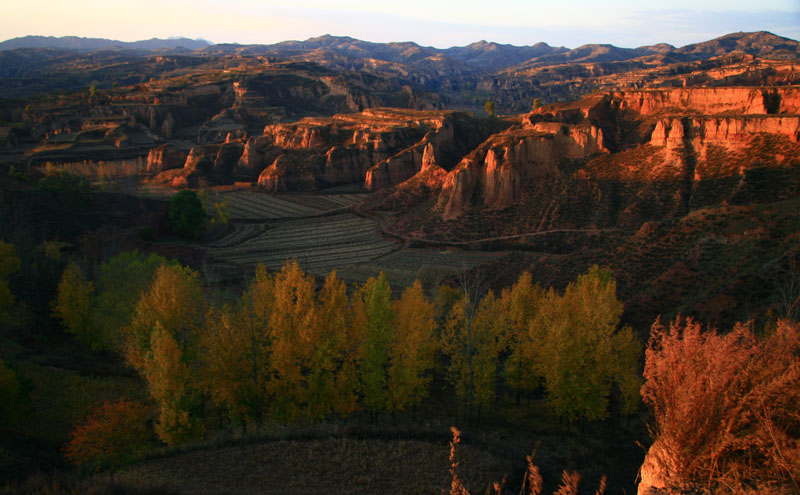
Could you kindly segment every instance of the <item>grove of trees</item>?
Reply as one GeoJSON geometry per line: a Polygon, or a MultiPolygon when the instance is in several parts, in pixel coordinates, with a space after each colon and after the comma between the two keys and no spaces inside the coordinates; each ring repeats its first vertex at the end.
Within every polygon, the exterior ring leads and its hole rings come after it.
{"type": "Polygon", "coordinates": [[[242,295],[211,304],[196,272],[151,254],[123,253],[100,265],[95,280],[89,280],[76,262],[66,267],[52,308],[66,329],[92,348],[117,351],[145,382],[155,410],[155,434],[169,446],[202,434],[214,410],[243,427],[260,426],[267,420],[285,423],[347,417],[360,409],[375,419],[380,415],[412,410],[427,399],[435,372],[453,392],[469,421],[491,407],[501,389],[518,396],[542,386],[553,412],[567,421],[595,420],[607,416],[609,397],[615,389],[633,412],[638,394],[625,395],[639,385],[640,345],[629,328],[618,328],[621,308],[612,274],[595,266],[561,293],[534,285],[530,274],[523,273],[516,284],[497,295],[464,284],[461,288],[442,287],[433,301],[418,280],[395,297],[383,273],[350,290],[333,272],[320,285],[293,260],[274,274],[259,266],[242,295]]]}

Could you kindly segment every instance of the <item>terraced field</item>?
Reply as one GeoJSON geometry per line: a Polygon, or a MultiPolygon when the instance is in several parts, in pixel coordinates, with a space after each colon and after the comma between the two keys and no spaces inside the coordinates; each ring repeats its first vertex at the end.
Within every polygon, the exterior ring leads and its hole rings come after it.
{"type": "Polygon", "coordinates": [[[455,275],[505,256],[508,252],[492,252],[453,250],[445,250],[410,248],[404,248],[368,262],[346,267],[337,271],[339,278],[351,282],[363,283],[368,278],[382,271],[386,274],[391,285],[398,287],[410,286],[416,279],[420,279],[425,285],[436,286],[445,278],[455,275]]]}
{"type": "MultiPolygon", "coordinates": [[[[364,200],[369,194],[356,192],[340,192],[325,194],[288,194],[276,195],[246,190],[218,191],[218,198],[227,200],[231,224],[231,231],[222,238],[202,246],[207,252],[210,264],[207,268],[220,280],[240,277],[255,265],[261,263],[271,270],[279,270],[289,259],[296,259],[305,270],[319,276],[327,275],[331,270],[336,270],[339,277],[349,283],[361,283],[383,271],[394,287],[404,287],[419,279],[429,286],[437,286],[443,279],[497,259],[507,253],[448,249],[401,248],[401,244],[383,237],[375,220],[358,216],[348,210],[364,200]]],[[[138,189],[137,194],[159,199],[168,200],[176,191],[170,188],[149,186],[138,189]]]]}
{"type": "Polygon", "coordinates": [[[319,275],[325,275],[330,271],[352,264],[365,262],[399,249],[399,245],[383,238],[373,220],[362,218],[350,213],[342,213],[328,216],[281,220],[256,224],[235,223],[233,231],[222,239],[206,245],[207,252],[213,260],[226,264],[249,265],[261,263],[270,269],[279,269],[288,259],[296,259],[306,271],[319,275]]]}
{"type": "Polygon", "coordinates": [[[353,206],[366,198],[368,194],[341,194],[319,195],[311,194],[273,195],[248,191],[234,191],[221,194],[229,203],[231,221],[241,220],[248,221],[306,217],[343,209],[353,206]]]}

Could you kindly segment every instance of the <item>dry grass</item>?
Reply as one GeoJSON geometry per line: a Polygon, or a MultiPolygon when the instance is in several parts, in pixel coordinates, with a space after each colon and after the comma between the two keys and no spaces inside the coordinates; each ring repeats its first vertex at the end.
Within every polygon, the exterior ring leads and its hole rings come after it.
{"type": "MultiPolygon", "coordinates": [[[[161,486],[174,493],[255,494],[273,493],[292,494],[332,493],[351,494],[440,494],[449,486],[447,444],[417,440],[388,440],[341,437],[298,441],[285,440],[189,452],[162,459],[154,459],[120,471],[115,476],[115,483],[128,492],[161,486]]],[[[483,493],[489,480],[500,480],[513,466],[471,445],[459,446],[459,461],[466,468],[461,480],[476,493],[483,493]]]]}

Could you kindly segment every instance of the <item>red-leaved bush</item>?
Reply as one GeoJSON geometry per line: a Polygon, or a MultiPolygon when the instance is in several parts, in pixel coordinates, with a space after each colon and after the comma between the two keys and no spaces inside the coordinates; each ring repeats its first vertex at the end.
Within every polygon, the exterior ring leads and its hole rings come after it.
{"type": "Polygon", "coordinates": [[[689,489],[721,493],[800,493],[800,324],[781,320],[772,334],[763,337],[754,335],[749,325],[739,324],[729,333],[721,334],[714,331],[701,331],[700,325],[690,319],[683,322],[678,319],[665,328],[658,320],[653,326],[646,356],[642,397],[652,411],[651,432],[655,440],[642,467],[640,493],[647,493],[648,488],[689,489]]]}
{"type": "Polygon", "coordinates": [[[64,447],[66,459],[76,465],[95,471],[107,468],[115,468],[132,462],[148,448],[150,436],[146,423],[148,413],[146,407],[140,404],[126,400],[120,400],[115,402],[107,401],[101,404],[90,413],[82,424],[78,425],[72,433],[70,442],[64,447]]]}

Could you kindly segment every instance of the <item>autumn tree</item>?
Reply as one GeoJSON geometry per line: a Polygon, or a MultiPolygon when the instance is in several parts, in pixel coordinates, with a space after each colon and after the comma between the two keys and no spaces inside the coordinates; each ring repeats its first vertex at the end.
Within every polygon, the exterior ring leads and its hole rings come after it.
{"type": "Polygon", "coordinates": [[[335,412],[344,417],[350,414],[356,409],[359,389],[356,368],[358,345],[351,328],[348,313],[348,300],[345,283],[338,279],[334,271],[326,276],[324,284],[317,297],[317,315],[311,337],[311,352],[308,364],[308,370],[306,395],[307,415],[313,419],[322,419],[335,412]]]}
{"type": "MultiPolygon", "coordinates": [[[[616,360],[629,360],[628,356],[620,356],[625,349],[614,347],[619,342],[625,342],[624,338],[615,336],[622,312],[622,304],[616,296],[616,284],[610,271],[594,266],[587,273],[578,277],[577,281],[569,284],[562,296],[552,290],[546,293],[539,310],[530,324],[531,355],[540,374],[544,377],[548,403],[559,416],[571,422],[580,419],[594,420],[606,417],[609,397],[614,378],[620,373],[615,366],[616,360]]],[[[631,351],[635,348],[631,346],[626,349],[631,351]]]]}
{"type": "Polygon", "coordinates": [[[356,299],[354,311],[359,313],[356,317],[356,323],[362,327],[361,356],[360,376],[363,389],[363,401],[366,408],[374,415],[386,408],[388,400],[387,370],[389,363],[389,350],[394,331],[393,324],[393,314],[391,306],[391,291],[385,275],[382,271],[377,278],[371,277],[360,289],[358,295],[353,295],[356,299]]]}
{"type": "Polygon", "coordinates": [[[478,286],[468,287],[465,282],[462,297],[452,308],[442,333],[440,346],[450,359],[448,378],[455,387],[456,393],[464,403],[470,422],[475,411],[492,402],[495,393],[498,357],[504,345],[500,315],[501,308],[498,300],[491,291],[478,302],[478,286]]]}
{"type": "Polygon", "coordinates": [[[124,349],[124,328],[130,325],[137,305],[143,293],[150,287],[156,270],[162,265],[168,263],[166,259],[154,253],[146,254],[136,251],[121,253],[103,263],[95,282],[95,299],[91,311],[92,322],[106,348],[122,353],[124,349]]]}
{"type": "Polygon", "coordinates": [[[197,435],[203,428],[196,416],[200,411],[200,392],[193,371],[197,364],[198,342],[203,321],[205,301],[196,272],[183,266],[162,265],[156,271],[150,286],[138,302],[131,324],[127,329],[125,352],[127,361],[139,371],[146,381],[151,395],[159,406],[159,417],[155,430],[164,443],[172,445],[197,435]]]}
{"type": "Polygon", "coordinates": [[[103,349],[103,342],[97,333],[91,319],[90,310],[92,294],[94,290],[93,282],[87,280],[81,267],[73,260],[65,268],[58,286],[57,296],[53,304],[53,314],[60,319],[65,328],[82,342],[94,350],[103,349]]]}
{"type": "Polygon", "coordinates": [[[316,323],[315,299],[315,281],[313,276],[305,274],[296,261],[289,261],[274,278],[274,298],[269,323],[271,343],[271,355],[272,377],[269,386],[273,398],[271,405],[274,417],[280,421],[290,421],[298,417],[303,411],[307,385],[306,378],[307,367],[313,348],[312,340],[316,323]]]}
{"type": "Polygon", "coordinates": [[[77,425],[70,435],[70,440],[64,447],[65,457],[70,463],[95,471],[108,468],[112,469],[129,464],[146,451],[150,442],[150,436],[146,423],[148,410],[143,405],[123,399],[115,402],[107,401],[94,408],[81,424],[77,425]]]}
{"type": "Polygon", "coordinates": [[[150,347],[151,337],[157,323],[179,343],[182,353],[187,355],[187,359],[193,359],[194,348],[197,342],[204,315],[205,300],[199,280],[198,274],[189,268],[175,265],[161,265],[156,271],[150,285],[138,301],[130,326],[126,328],[126,339],[125,352],[127,361],[136,368],[141,370],[150,347]]]}
{"type": "Polygon", "coordinates": [[[509,354],[505,362],[503,373],[505,381],[516,394],[516,401],[518,405],[522,391],[533,391],[539,384],[539,379],[534,364],[532,355],[529,351],[533,344],[530,340],[528,327],[544,297],[544,292],[539,285],[533,285],[531,273],[523,272],[513,286],[502,291],[500,304],[506,343],[508,347],[509,354]]]}
{"type": "Polygon", "coordinates": [[[201,397],[188,363],[186,354],[172,334],[161,325],[160,321],[156,321],[151,337],[149,349],[143,362],[141,371],[147,383],[150,394],[158,405],[159,413],[155,428],[156,433],[163,442],[169,445],[175,445],[202,434],[203,426],[198,417],[201,409],[201,397]]]}
{"type": "Polygon", "coordinates": [[[492,101],[486,101],[485,104],[485,109],[491,119],[494,117],[494,109],[495,103],[492,101]]]}
{"type": "Polygon", "coordinates": [[[260,426],[269,407],[269,395],[267,387],[272,373],[270,361],[271,341],[269,330],[269,320],[274,301],[274,281],[263,266],[259,265],[252,280],[236,306],[232,307],[227,305],[209,312],[201,340],[201,354],[203,383],[205,389],[217,404],[228,409],[234,418],[240,419],[244,426],[248,420],[260,426]]]}
{"type": "Polygon", "coordinates": [[[412,286],[405,288],[399,300],[393,302],[394,320],[394,334],[389,347],[388,388],[388,410],[397,411],[417,405],[427,394],[431,378],[429,373],[435,365],[436,337],[435,333],[434,306],[426,297],[420,280],[416,280],[412,286]]]}
{"type": "Polygon", "coordinates": [[[241,306],[233,307],[225,305],[210,310],[206,317],[206,321],[200,343],[201,376],[203,388],[217,405],[226,409],[232,418],[244,425],[251,421],[260,426],[269,404],[266,386],[270,375],[268,355],[268,339],[265,334],[249,324],[248,316],[241,306]]]}

